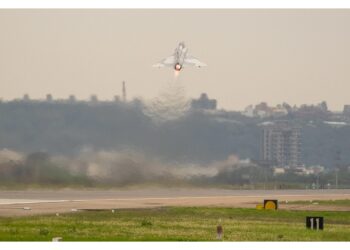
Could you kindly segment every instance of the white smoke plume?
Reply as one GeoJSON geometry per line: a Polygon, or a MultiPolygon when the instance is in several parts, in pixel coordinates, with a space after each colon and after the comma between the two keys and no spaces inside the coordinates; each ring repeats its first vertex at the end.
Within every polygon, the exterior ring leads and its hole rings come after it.
{"type": "MultiPolygon", "coordinates": [[[[28,162],[26,155],[18,152],[7,150],[0,150],[0,170],[15,178],[18,173],[23,180],[30,181],[37,181],[33,176],[42,176],[38,171],[44,171],[42,177],[48,176],[50,181],[55,181],[55,173],[60,173],[62,178],[63,172],[70,176],[83,176],[97,183],[118,186],[130,185],[146,183],[159,184],[166,184],[172,181],[190,183],[192,179],[198,180],[210,178],[215,176],[220,172],[227,170],[231,170],[240,164],[238,157],[232,155],[224,160],[211,163],[206,165],[191,163],[166,162],[155,155],[147,155],[140,151],[128,149],[122,150],[96,150],[90,147],[85,147],[77,154],[70,156],[63,156],[51,155],[44,153],[48,157],[41,157],[40,154],[31,154],[31,159],[36,156],[37,161],[30,161],[31,166],[27,166],[28,162]],[[17,171],[11,172],[11,168],[23,169],[23,171],[17,171]],[[46,171],[52,171],[52,175],[46,171]],[[57,172],[55,168],[61,170],[57,172]],[[33,164],[39,164],[35,167],[33,164]]],[[[45,178],[40,180],[45,182],[45,178]]]]}
{"type": "Polygon", "coordinates": [[[21,153],[11,150],[5,148],[0,150],[0,164],[2,163],[6,163],[12,161],[16,162],[24,159],[24,155],[21,153]]]}
{"type": "Polygon", "coordinates": [[[84,173],[88,176],[96,180],[111,182],[118,184],[122,184],[146,182],[155,182],[166,179],[181,180],[189,180],[194,177],[214,177],[218,172],[231,168],[239,163],[239,159],[236,155],[231,155],[225,160],[206,165],[194,164],[181,164],[174,162],[165,162],[154,156],[148,156],[138,151],[133,150],[111,151],[96,151],[91,148],[84,148],[78,155],[71,158],[61,157],[54,158],[55,162],[60,165],[64,165],[69,169],[75,173],[84,173]]]}
{"type": "Polygon", "coordinates": [[[157,123],[161,123],[166,121],[175,120],[180,118],[186,115],[190,107],[190,100],[187,98],[184,86],[181,85],[179,78],[179,76],[174,76],[174,81],[164,86],[159,95],[146,105],[144,112],[147,116],[151,117],[153,121],[157,123]]]}

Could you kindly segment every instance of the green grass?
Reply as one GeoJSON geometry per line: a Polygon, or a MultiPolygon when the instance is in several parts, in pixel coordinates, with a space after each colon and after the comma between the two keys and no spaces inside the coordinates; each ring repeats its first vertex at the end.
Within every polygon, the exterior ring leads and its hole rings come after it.
{"type": "Polygon", "coordinates": [[[220,218],[224,231],[224,241],[231,241],[350,241],[350,212],[320,212],[279,210],[275,211],[269,211],[250,209],[228,208],[188,207],[172,207],[168,208],[146,209],[130,209],[116,210],[114,214],[110,211],[83,211],[74,213],[62,214],[58,217],[54,215],[30,216],[24,217],[0,218],[0,241],[50,241],[54,237],[62,237],[64,241],[212,241],[216,240],[216,227],[220,218]],[[325,229],[321,231],[309,230],[305,228],[305,217],[310,215],[317,216],[325,216],[325,229]]]}
{"type": "Polygon", "coordinates": [[[289,204],[293,204],[308,205],[312,204],[313,205],[318,205],[343,206],[348,206],[350,209],[350,199],[345,199],[343,200],[321,200],[303,201],[291,201],[287,203],[289,204]]]}

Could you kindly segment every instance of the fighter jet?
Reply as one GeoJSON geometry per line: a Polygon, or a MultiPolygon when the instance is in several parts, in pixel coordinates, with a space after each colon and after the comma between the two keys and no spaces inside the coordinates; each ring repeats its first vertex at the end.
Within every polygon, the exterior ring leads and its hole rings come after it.
{"type": "Polygon", "coordinates": [[[176,49],[175,50],[174,54],[164,59],[160,62],[152,66],[157,68],[166,67],[173,67],[176,71],[180,71],[184,66],[194,66],[199,68],[201,67],[208,66],[204,63],[199,61],[199,60],[192,56],[188,54],[188,50],[184,43],[185,42],[180,42],[176,49]]]}

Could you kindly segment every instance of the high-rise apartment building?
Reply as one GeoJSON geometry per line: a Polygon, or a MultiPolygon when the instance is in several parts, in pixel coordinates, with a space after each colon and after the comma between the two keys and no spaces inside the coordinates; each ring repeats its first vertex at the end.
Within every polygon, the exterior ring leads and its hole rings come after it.
{"type": "Polygon", "coordinates": [[[261,148],[261,160],[266,163],[273,166],[286,168],[289,167],[297,167],[301,165],[301,128],[297,126],[290,125],[287,121],[280,121],[270,125],[264,126],[262,133],[261,148]]]}

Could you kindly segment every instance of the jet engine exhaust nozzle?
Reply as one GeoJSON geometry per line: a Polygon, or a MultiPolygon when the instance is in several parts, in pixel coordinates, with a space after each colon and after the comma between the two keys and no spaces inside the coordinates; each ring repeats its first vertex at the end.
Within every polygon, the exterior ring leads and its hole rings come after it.
{"type": "Polygon", "coordinates": [[[182,68],[182,66],[178,63],[177,63],[174,68],[176,71],[180,71],[182,68]]]}

